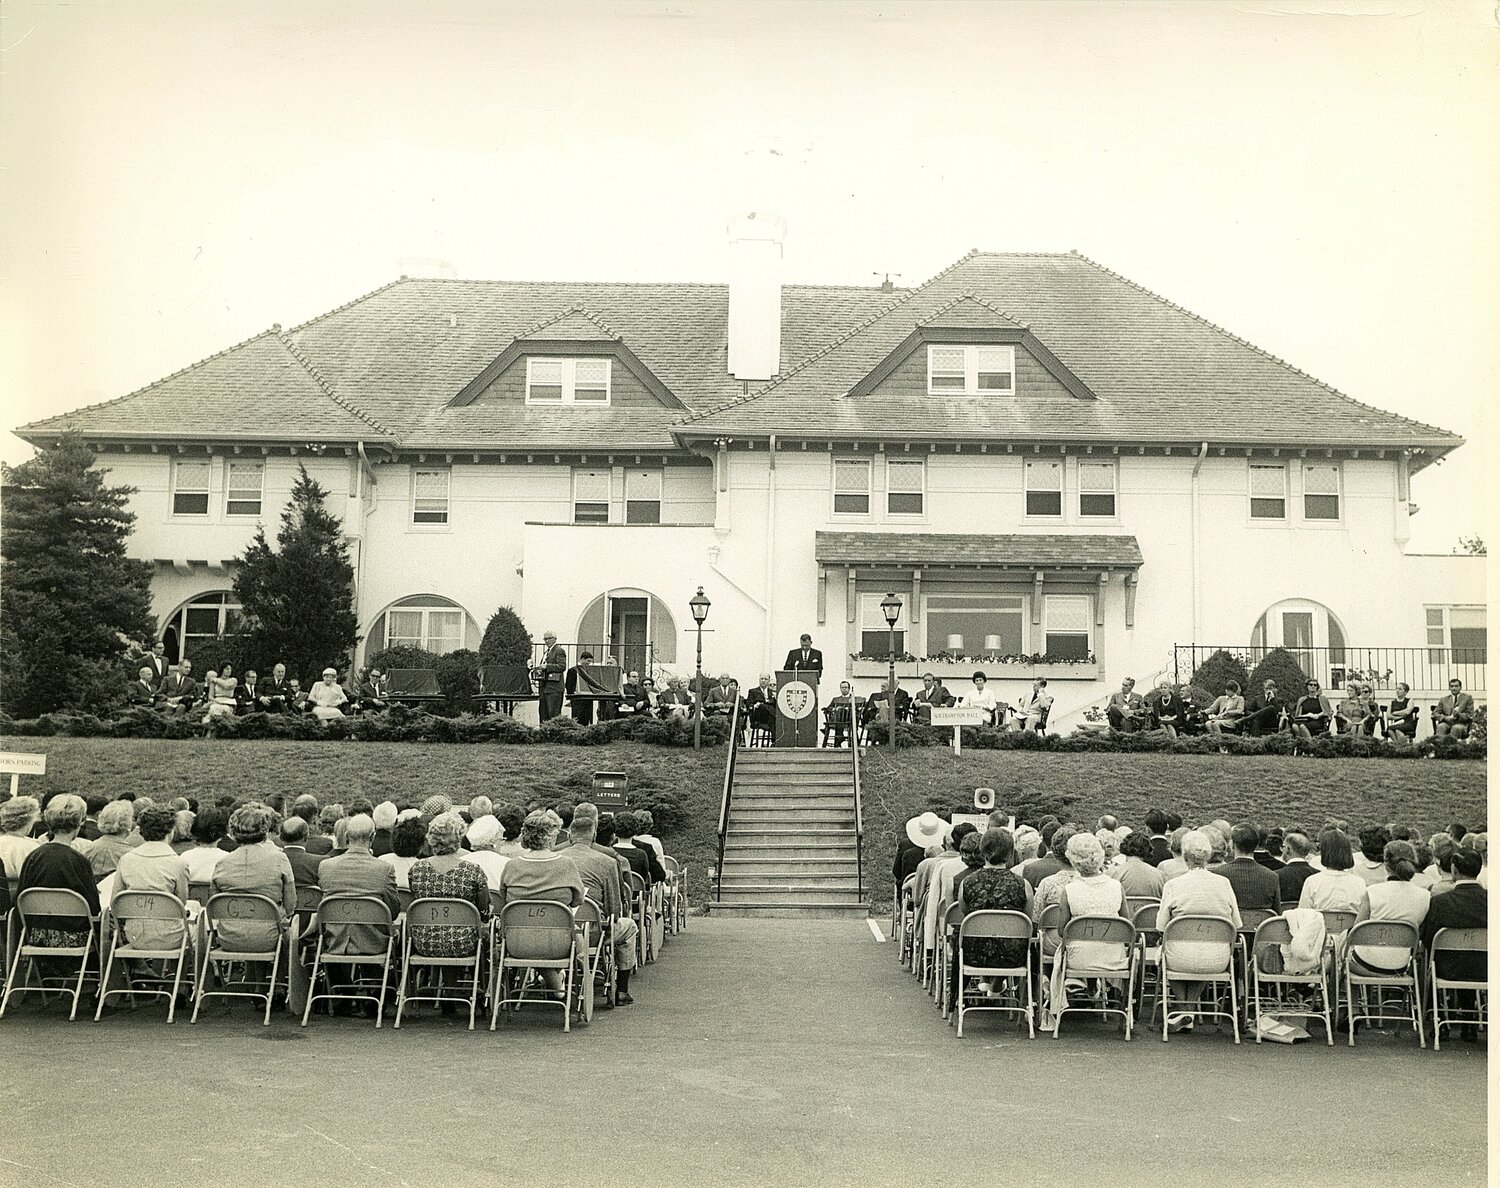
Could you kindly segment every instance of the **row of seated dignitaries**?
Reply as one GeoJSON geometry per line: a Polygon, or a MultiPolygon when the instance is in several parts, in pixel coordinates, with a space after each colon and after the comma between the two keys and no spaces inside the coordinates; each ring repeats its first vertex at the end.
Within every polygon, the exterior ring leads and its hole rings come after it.
{"type": "MultiPolygon", "coordinates": [[[[612,925],[619,1005],[628,1005],[638,946],[626,873],[637,873],[650,888],[666,882],[661,842],[650,834],[651,814],[627,811],[602,815],[592,803],[526,810],[480,797],[457,810],[444,796],[429,797],[420,808],[398,811],[392,802],[322,806],[311,796],[298,797],[286,817],[273,805],[251,800],[231,807],[158,804],[146,798],[110,800],[92,816],[84,798],[56,792],[42,811],[35,798],[20,795],[0,804],[0,916],[10,908],[7,872],[19,891],[31,887],[62,887],[79,892],[95,914],[120,890],[165,890],[187,902],[193,884],[206,884],[209,891],[261,894],[282,905],[288,919],[295,913],[298,888],[317,887],[324,893],[381,896],[396,915],[401,890],[415,897],[454,896],[472,901],[484,921],[509,899],[550,898],[577,908],[588,896],[612,925]]],[[[430,957],[472,954],[480,936],[472,929],[426,928],[413,931],[413,948],[430,957]]],[[[330,952],[367,952],[374,939],[356,926],[331,939],[330,952]]],[[[181,933],[174,925],[145,922],[134,926],[144,938],[175,944],[181,933]]],[[[258,942],[257,925],[224,921],[220,927],[226,941],[258,942]]]]}
{"type": "MultiPolygon", "coordinates": [[[[1424,841],[1408,826],[1375,823],[1358,830],[1336,818],[1316,832],[1295,826],[1269,831],[1250,822],[1209,821],[1191,829],[1154,807],[1136,831],[1109,814],[1093,829],[1047,816],[1037,826],[1013,824],[1005,809],[993,813],[984,832],[965,822],[951,827],[933,812],[911,818],[900,836],[892,872],[899,889],[910,880],[922,947],[933,950],[945,904],[962,904],[967,910],[1004,909],[1027,912],[1036,923],[1049,908],[1060,908],[1059,929],[1072,915],[1130,915],[1126,902],[1156,903],[1158,929],[1178,914],[1219,915],[1241,928],[1243,911],[1286,915],[1301,910],[1350,912],[1358,920],[1399,921],[1413,925],[1426,947],[1442,927],[1487,928],[1487,836],[1456,824],[1424,841]]],[[[1351,959],[1356,973],[1404,968],[1411,954],[1355,945],[1351,959]]],[[[1485,979],[1483,954],[1443,954],[1443,977],[1485,979]]],[[[1229,967],[1228,947],[1211,956],[1212,974],[1229,967]]],[[[1185,1014],[1168,1020],[1175,1030],[1191,1030],[1192,1019],[1185,1014]]],[[[1007,966],[1018,961],[972,958],[973,965],[1007,966]]],[[[1065,985],[1048,987],[1053,1002],[1067,994],[1065,985]]],[[[1057,944],[1048,933],[1043,944],[1049,954],[1057,944]]],[[[1475,1039],[1475,1028],[1464,1026],[1463,1038],[1475,1039]]],[[[1203,987],[1188,984],[1188,999],[1203,987]]],[[[980,947],[1010,943],[985,939],[980,947]]],[[[1016,956],[986,952],[984,958],[1016,956]]]]}
{"type": "Polygon", "coordinates": [[[305,687],[300,679],[288,675],[286,664],[275,662],[267,678],[252,668],[237,676],[232,663],[226,661],[206,671],[200,683],[191,659],[184,658],[174,667],[166,667],[159,643],[147,659],[158,663],[141,663],[128,690],[129,705],[176,715],[190,715],[204,721],[256,712],[306,714],[325,719],[386,708],[389,703],[389,682],[379,668],[349,669],[341,681],[337,668],[325,667],[320,678],[305,687]]]}

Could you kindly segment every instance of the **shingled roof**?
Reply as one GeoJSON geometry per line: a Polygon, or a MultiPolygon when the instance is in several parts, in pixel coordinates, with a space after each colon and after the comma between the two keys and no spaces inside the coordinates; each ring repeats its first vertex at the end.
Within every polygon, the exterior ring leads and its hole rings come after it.
{"type": "Polygon", "coordinates": [[[1144,561],[1136,537],[1127,535],[985,534],[953,534],[817,531],[814,556],[822,564],[887,567],[900,566],[1014,567],[1021,569],[1137,569],[1144,561]]]}
{"type": "Polygon", "coordinates": [[[93,439],[291,442],[368,440],[413,450],[676,452],[688,441],[721,436],[944,441],[1258,444],[1425,449],[1429,458],[1462,444],[1454,434],[1360,404],[1243,341],[1076,254],[969,254],[915,290],[791,285],[783,288],[781,374],[750,392],[727,372],[728,289],[725,285],[474,281],[403,278],[288,331],[275,328],[124,397],[21,427],[20,436],[41,442],[70,427],[93,439]],[[939,325],[1023,329],[1098,399],[1026,396],[978,399],[850,391],[911,334],[939,325]],[[684,408],[543,409],[514,402],[454,403],[454,398],[509,346],[523,340],[618,340],[681,402],[684,408]]]}

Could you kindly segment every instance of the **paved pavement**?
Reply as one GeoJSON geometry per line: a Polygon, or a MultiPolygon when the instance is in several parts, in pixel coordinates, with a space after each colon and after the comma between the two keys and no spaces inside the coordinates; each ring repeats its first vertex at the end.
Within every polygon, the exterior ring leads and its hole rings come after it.
{"type": "Polygon", "coordinates": [[[548,1183],[554,1185],[863,1185],[1020,1180],[1034,1186],[1099,1178],[1113,1185],[1484,1183],[1485,1051],[1458,1043],[1436,1055],[1402,1036],[1362,1036],[1358,1047],[1232,1045],[1227,1035],[1122,1040],[1113,1028],[1086,1020],[1033,1043],[1009,1024],[980,1018],[961,1042],[863,922],[696,919],[632,985],[636,1005],[596,1015],[592,1026],[562,1035],[556,1011],[526,1015],[492,1034],[426,1014],[393,1032],[347,1019],[316,1019],[306,1032],[284,1017],[262,1029],[246,1005],[207,1007],[199,1024],[167,1027],[154,1007],[78,1024],[32,1000],[0,1022],[0,1185],[363,1185],[548,1183]]]}

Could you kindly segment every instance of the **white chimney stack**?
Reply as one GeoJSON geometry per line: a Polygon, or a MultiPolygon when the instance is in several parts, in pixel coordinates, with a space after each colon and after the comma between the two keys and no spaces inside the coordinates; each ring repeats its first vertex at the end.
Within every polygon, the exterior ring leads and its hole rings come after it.
{"type": "Polygon", "coordinates": [[[728,372],[742,381],[768,380],[778,373],[780,363],[781,265],[787,221],[777,214],[754,213],[729,219],[730,269],[728,323],[728,372]]]}

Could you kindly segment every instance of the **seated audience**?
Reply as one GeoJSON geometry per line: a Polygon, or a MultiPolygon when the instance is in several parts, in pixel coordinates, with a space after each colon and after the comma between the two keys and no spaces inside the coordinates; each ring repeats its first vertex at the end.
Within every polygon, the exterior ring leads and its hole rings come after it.
{"type": "MultiPolygon", "coordinates": [[[[1394,840],[1386,844],[1383,857],[1388,876],[1387,881],[1369,884],[1366,902],[1358,910],[1357,920],[1397,921],[1411,924],[1419,930],[1429,910],[1431,899],[1429,891],[1411,881],[1417,872],[1415,848],[1407,841],[1394,840]]],[[[1410,949],[1387,946],[1354,945],[1349,953],[1354,973],[1392,974],[1403,971],[1411,957],[1410,949]]]]}
{"type": "Polygon", "coordinates": [[[745,703],[751,729],[774,730],[776,693],[774,678],[768,673],[761,673],[758,684],[747,693],[745,703]]]}
{"type": "MultiPolygon", "coordinates": [[[[426,831],[427,856],[412,863],[408,875],[409,888],[414,900],[424,898],[454,898],[466,900],[476,905],[481,921],[489,919],[491,907],[489,887],[483,869],[467,860],[459,850],[465,827],[457,813],[445,811],[433,818],[426,831]]],[[[441,957],[470,957],[479,945],[483,930],[472,926],[446,926],[422,925],[410,927],[411,942],[414,950],[424,956],[441,957]]]]}
{"type": "Polygon", "coordinates": [[[226,661],[218,671],[210,670],[206,674],[204,691],[205,701],[205,713],[202,720],[205,724],[219,718],[232,717],[237,711],[236,690],[239,684],[233,674],[233,666],[226,661]]]}
{"type": "MultiPolygon", "coordinates": [[[[1173,828],[1167,839],[1170,856],[1158,864],[1157,869],[1163,876],[1164,881],[1169,881],[1186,873],[1189,868],[1182,856],[1181,849],[1182,840],[1189,831],[1180,825],[1173,828]]],[[[1204,838],[1212,845],[1205,833],[1204,838]]]]}
{"type": "Polygon", "coordinates": [[[1255,860],[1260,864],[1273,872],[1279,871],[1284,864],[1280,856],[1282,849],[1284,834],[1279,828],[1270,830],[1258,828],[1259,843],[1254,854],[1255,860]]]}
{"type": "Polygon", "coordinates": [[[1023,729],[1030,732],[1040,732],[1048,717],[1054,699],[1047,691],[1047,679],[1037,678],[1033,683],[1032,694],[1025,707],[1023,729]]]}
{"type": "Polygon", "coordinates": [[[287,678],[286,665],[279,662],[274,665],[270,679],[262,685],[254,699],[254,709],[260,712],[273,713],[286,713],[290,707],[293,698],[291,686],[287,678]]]}
{"type": "Polygon", "coordinates": [[[1280,901],[1286,905],[1299,904],[1303,886],[1317,870],[1309,860],[1312,849],[1312,841],[1303,830],[1294,829],[1287,831],[1283,838],[1282,849],[1283,866],[1276,873],[1280,901]]]}
{"type": "Polygon", "coordinates": [[[379,857],[392,851],[392,836],[398,813],[397,807],[392,801],[386,800],[374,806],[371,816],[374,827],[371,849],[373,855],[379,857]]]}
{"type": "MultiPolygon", "coordinates": [[[[371,844],[375,831],[373,820],[368,815],[358,814],[347,820],[344,854],[322,860],[319,875],[324,898],[335,895],[358,895],[382,899],[395,919],[400,907],[394,870],[371,852],[371,844]]],[[[377,926],[354,924],[333,924],[327,929],[325,952],[352,954],[378,953],[385,950],[386,932],[377,926]]]]}
{"type": "MultiPolygon", "coordinates": [[[[1169,879],[1164,886],[1156,926],[1163,931],[1174,917],[1186,915],[1208,915],[1227,919],[1239,930],[1242,922],[1233,887],[1227,878],[1208,870],[1213,845],[1202,832],[1189,831],[1180,840],[1180,850],[1187,872],[1169,879]]],[[[1232,953],[1231,943],[1174,940],[1165,945],[1165,959],[1176,973],[1219,974],[1229,969],[1232,953]]],[[[1205,983],[1181,983],[1181,992],[1190,1008],[1200,1001],[1205,983]]],[[[1193,1021],[1190,1012],[1175,1012],[1167,1019],[1171,1031],[1192,1030],[1193,1021]]]]}
{"type": "Polygon", "coordinates": [[[242,715],[261,710],[257,702],[263,691],[259,683],[258,674],[255,669],[247,669],[242,680],[235,689],[236,711],[242,715]]]}
{"type": "Polygon", "coordinates": [[[512,804],[496,806],[496,816],[503,828],[503,841],[496,843],[494,847],[496,853],[509,857],[516,857],[521,851],[520,834],[526,813],[519,806],[512,804]]]}
{"type": "MultiPolygon", "coordinates": [[[[965,878],[959,886],[959,902],[966,912],[985,910],[1007,910],[1024,912],[1028,910],[1029,886],[1008,868],[1014,856],[1013,835],[1006,829],[986,829],[980,841],[980,849],[985,865],[965,878]]],[[[1024,964],[1027,940],[977,937],[965,939],[963,952],[966,964],[994,968],[1010,968],[1024,964]]]]}
{"type": "Polygon", "coordinates": [[[1254,855],[1259,839],[1258,830],[1251,824],[1243,822],[1231,828],[1230,840],[1234,856],[1230,862],[1212,868],[1212,873],[1220,875],[1227,879],[1233,888],[1237,905],[1242,913],[1248,910],[1260,910],[1275,914],[1280,914],[1280,884],[1276,874],[1256,861],[1254,855]]]}
{"type": "MultiPolygon", "coordinates": [[[[1062,886],[1058,899],[1058,932],[1060,937],[1069,919],[1078,916],[1123,916],[1125,906],[1122,885],[1104,873],[1104,852],[1097,835],[1081,832],[1068,839],[1066,856],[1075,876],[1062,886]]],[[[1066,942],[1064,950],[1067,962],[1077,968],[1126,971],[1129,964],[1128,946],[1111,942],[1075,940],[1066,942]]],[[[1041,1026],[1049,1030],[1052,1024],[1051,1016],[1067,1004],[1067,994],[1063,977],[1063,962],[1054,963],[1049,1005],[1044,1009],[1041,1026]]]]}
{"type": "Polygon", "coordinates": [[[645,845],[650,847],[655,853],[658,861],[663,862],[666,856],[663,844],[652,832],[654,828],[654,817],[649,809],[636,810],[637,816],[637,830],[634,841],[637,846],[645,845]]]}
{"type": "Polygon", "coordinates": [[[1167,835],[1170,828],[1167,815],[1158,808],[1150,807],[1144,815],[1144,825],[1149,832],[1150,856],[1146,860],[1150,866],[1157,867],[1173,855],[1167,835]]]}
{"type": "Polygon", "coordinates": [[[346,815],[342,804],[335,802],[324,806],[319,810],[315,824],[310,821],[308,834],[307,847],[309,852],[316,855],[327,855],[337,848],[336,830],[346,815]]]}
{"type": "Polygon", "coordinates": [[[151,709],[160,703],[161,696],[153,670],[148,666],[142,666],[137,673],[137,679],[130,684],[128,691],[129,704],[151,709]]]}
{"type": "MultiPolygon", "coordinates": [[[[1443,928],[1487,928],[1487,891],[1477,883],[1483,861],[1478,853],[1469,849],[1460,849],[1451,857],[1455,883],[1445,894],[1433,896],[1421,927],[1421,941],[1424,949],[1430,950],[1435,937],[1443,928]]],[[[1450,980],[1486,981],[1488,974],[1486,953],[1440,953],[1437,965],[1438,977],[1450,980]]],[[[1477,1005],[1473,991],[1460,991],[1458,997],[1458,1008],[1466,1012],[1474,1012],[1477,1005]]],[[[1471,1022],[1461,1025],[1461,1037],[1468,1042],[1477,1041],[1477,1025],[1471,1022]]]]}
{"type": "Polygon", "coordinates": [[[1304,882],[1298,900],[1298,907],[1327,911],[1357,912],[1366,904],[1368,883],[1353,871],[1353,852],[1348,836],[1337,829],[1325,829],[1319,836],[1319,852],[1322,868],[1304,882]]]}
{"type": "MultiPolygon", "coordinates": [[[[628,809],[615,814],[613,821],[616,839],[613,847],[624,855],[633,872],[642,877],[648,887],[666,881],[665,871],[652,848],[648,845],[637,846],[634,841],[639,828],[639,817],[628,809]]],[[[523,828],[522,846],[524,853],[525,841],[523,828]]]]}
{"type": "MultiPolygon", "coordinates": [[[[97,919],[101,906],[97,883],[87,859],[73,847],[86,814],[86,802],[76,795],[59,793],[48,800],[43,817],[50,839],[33,847],[18,868],[5,867],[17,877],[17,894],[32,888],[69,890],[80,894],[87,904],[91,916],[97,919]]],[[[50,947],[76,947],[85,944],[87,932],[64,926],[62,918],[41,917],[36,925],[28,930],[28,943],[50,947]]]]}
{"type": "Polygon", "coordinates": [[[501,874],[510,859],[506,856],[496,853],[493,846],[503,838],[503,829],[498,819],[492,814],[486,814],[469,825],[465,834],[469,849],[467,860],[480,867],[485,875],[489,889],[493,892],[499,890],[501,874]]]}
{"type": "MultiPolygon", "coordinates": [[[[577,908],[583,902],[584,888],[578,867],[566,851],[554,848],[561,826],[561,820],[551,810],[539,809],[528,814],[523,823],[521,834],[521,854],[507,863],[503,873],[498,903],[502,908],[505,903],[526,900],[549,900],[577,908]]],[[[543,970],[542,978],[553,993],[562,989],[561,973],[556,970],[543,970]]]]}
{"type": "MultiPolygon", "coordinates": [[[[1078,825],[1068,822],[1058,828],[1049,845],[1049,858],[1055,858],[1060,868],[1038,881],[1032,905],[1033,918],[1039,922],[1046,909],[1057,903],[1060,898],[1062,889],[1077,876],[1067,856],[1067,848],[1073,838],[1083,831],[1078,825]]],[[[1050,938],[1044,938],[1043,952],[1050,954],[1055,946],[1050,938]]],[[[1027,873],[1028,882],[1036,868],[1030,868],[1027,873]]]]}
{"type": "Polygon", "coordinates": [[[657,701],[659,715],[663,718],[692,716],[694,706],[694,700],[692,695],[686,688],[682,678],[671,675],[668,679],[668,688],[659,694],[657,701]]]}
{"type": "Polygon", "coordinates": [[[638,929],[623,894],[621,875],[628,865],[622,867],[620,855],[610,848],[597,843],[598,808],[589,801],[576,806],[568,844],[559,850],[575,863],[586,896],[598,905],[608,930],[608,942],[612,947],[616,971],[616,1005],[629,1005],[634,1001],[629,992],[630,973],[636,968],[636,940],[638,929]]]}
{"type": "Polygon", "coordinates": [[[824,743],[836,747],[842,747],[853,730],[853,724],[857,717],[863,719],[864,701],[854,695],[850,681],[841,681],[838,696],[833,697],[824,708],[825,730],[824,743]]]}
{"type": "Polygon", "coordinates": [[[1103,873],[1110,874],[1124,864],[1120,848],[1121,838],[1114,828],[1101,826],[1094,835],[1103,852],[1103,873]]]}
{"type": "Polygon", "coordinates": [[[738,683],[727,673],[722,673],[717,682],[706,691],[703,703],[705,713],[721,714],[727,716],[731,715],[739,699],[738,683]]]}
{"type": "Polygon", "coordinates": [[[1077,831],[1077,826],[1070,824],[1066,826],[1054,820],[1044,824],[1040,831],[1045,850],[1033,861],[1027,864],[1021,875],[1034,890],[1049,877],[1069,868],[1061,855],[1068,836],[1077,831]]]}
{"type": "Polygon", "coordinates": [[[322,721],[344,717],[349,703],[349,696],[338,682],[336,669],[329,667],[323,670],[321,680],[314,684],[307,694],[306,703],[315,717],[322,721]]]}
{"type": "Polygon", "coordinates": [[[135,829],[135,807],[132,801],[116,800],[109,803],[100,811],[98,825],[100,836],[94,842],[80,842],[75,847],[87,857],[96,881],[104,878],[115,870],[120,857],[132,849],[139,840],[131,837],[135,829]]]}
{"type": "Polygon", "coordinates": [[[181,854],[190,884],[210,882],[214,871],[227,852],[220,845],[227,830],[228,814],[217,806],[202,807],[195,816],[192,829],[193,846],[181,854]]]}
{"type": "Polygon", "coordinates": [[[409,873],[425,846],[426,828],[419,815],[414,812],[411,816],[398,820],[392,832],[392,851],[379,856],[380,860],[390,865],[395,873],[396,884],[400,890],[409,890],[409,873]]]}
{"type": "MultiPolygon", "coordinates": [[[[906,721],[910,714],[911,696],[895,682],[888,678],[877,691],[868,698],[860,715],[861,724],[878,727],[883,726],[887,728],[886,741],[889,740],[888,728],[893,712],[896,722],[906,721]]],[[[877,727],[870,736],[876,741],[880,742],[880,732],[877,727]]]]}
{"type": "MultiPolygon", "coordinates": [[[[142,844],[120,856],[116,867],[113,895],[129,890],[166,892],[173,895],[185,905],[189,894],[188,870],[184,859],[173,850],[167,838],[175,826],[177,815],[167,808],[153,807],[142,812],[139,823],[142,844]]],[[[185,929],[185,922],[174,920],[126,922],[125,935],[131,945],[163,949],[174,948],[181,943],[185,929]]]]}
{"type": "Polygon", "coordinates": [[[1358,835],[1359,851],[1355,856],[1354,872],[1369,885],[1386,881],[1388,874],[1385,856],[1386,845],[1391,839],[1389,830],[1385,826],[1373,825],[1361,830],[1358,835]]]}
{"type": "Polygon", "coordinates": [[[958,696],[957,701],[966,707],[977,708],[984,713],[984,725],[1003,726],[1003,714],[1001,704],[994,691],[988,687],[988,678],[986,673],[978,669],[972,675],[970,688],[958,696]]]}
{"type": "Polygon", "coordinates": [[[1159,899],[1165,880],[1160,870],[1150,864],[1152,849],[1152,839],[1139,832],[1132,832],[1119,842],[1120,850],[1125,862],[1110,872],[1111,876],[1120,882],[1123,892],[1127,899],[1159,899]]]}
{"type": "Polygon", "coordinates": [[[309,840],[307,822],[299,816],[293,815],[282,821],[280,828],[281,849],[292,869],[295,884],[298,888],[319,886],[319,869],[324,857],[311,853],[307,844],[309,840]]]}
{"type": "MultiPolygon", "coordinates": [[[[210,881],[211,893],[255,894],[267,897],[280,906],[285,919],[290,920],[296,909],[296,883],[291,866],[286,856],[267,838],[276,820],[275,812],[262,802],[251,801],[236,809],[229,818],[228,831],[238,847],[218,862],[210,881]]],[[[276,931],[264,922],[221,916],[216,924],[221,946],[238,951],[265,951],[275,946],[277,939],[276,931]]]]}

